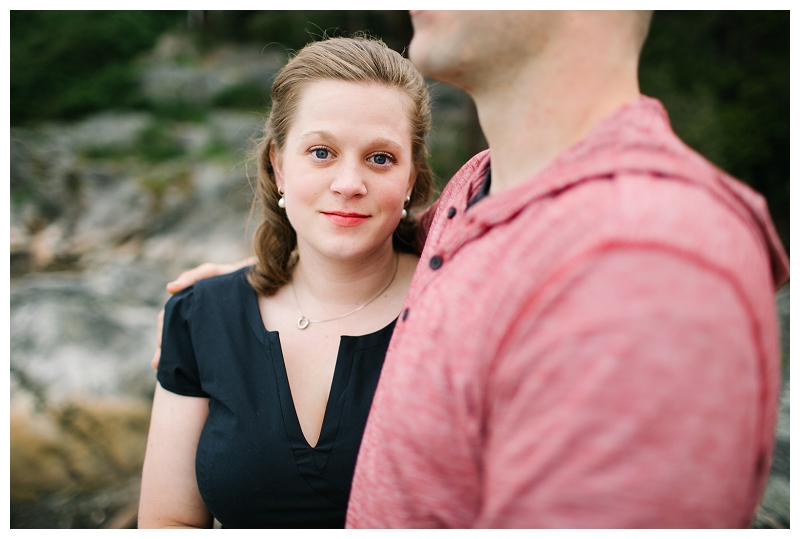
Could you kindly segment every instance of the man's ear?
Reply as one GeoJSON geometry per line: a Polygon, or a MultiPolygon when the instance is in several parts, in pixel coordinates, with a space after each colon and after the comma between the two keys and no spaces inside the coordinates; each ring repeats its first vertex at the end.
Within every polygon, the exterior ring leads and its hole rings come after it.
{"type": "Polygon", "coordinates": [[[270,142],[269,157],[271,166],[273,171],[274,179],[279,190],[282,188],[284,182],[284,178],[282,170],[282,164],[279,152],[277,150],[274,142],[270,142]]]}

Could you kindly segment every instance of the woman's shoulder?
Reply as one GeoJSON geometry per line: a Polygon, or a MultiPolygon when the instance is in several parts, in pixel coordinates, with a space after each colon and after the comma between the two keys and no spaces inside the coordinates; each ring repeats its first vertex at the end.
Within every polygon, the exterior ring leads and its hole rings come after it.
{"type": "Polygon", "coordinates": [[[207,307],[222,307],[226,305],[239,304],[246,293],[252,289],[247,278],[250,267],[245,267],[230,273],[203,279],[176,293],[168,300],[167,305],[186,311],[192,309],[197,303],[207,307]]]}
{"type": "Polygon", "coordinates": [[[193,285],[197,294],[208,294],[215,295],[224,294],[233,290],[239,290],[242,288],[251,288],[247,276],[252,267],[248,266],[232,272],[200,280],[193,285]]]}

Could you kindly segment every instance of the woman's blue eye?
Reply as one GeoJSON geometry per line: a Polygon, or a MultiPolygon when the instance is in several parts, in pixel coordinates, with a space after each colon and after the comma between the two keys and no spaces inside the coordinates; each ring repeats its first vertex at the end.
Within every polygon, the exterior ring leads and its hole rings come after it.
{"type": "Polygon", "coordinates": [[[326,159],[329,155],[329,151],[325,149],[315,149],[315,157],[319,159],[326,159]]]}
{"type": "Polygon", "coordinates": [[[387,156],[385,155],[379,154],[374,156],[373,157],[373,161],[375,164],[382,165],[386,164],[387,160],[387,156]]]}

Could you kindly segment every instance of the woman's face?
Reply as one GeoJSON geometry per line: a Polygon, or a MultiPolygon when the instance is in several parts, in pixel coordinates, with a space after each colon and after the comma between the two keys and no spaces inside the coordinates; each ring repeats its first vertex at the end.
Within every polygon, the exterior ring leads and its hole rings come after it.
{"type": "Polygon", "coordinates": [[[300,255],[310,252],[337,259],[355,259],[373,254],[391,245],[391,237],[400,220],[406,197],[411,193],[415,177],[412,161],[411,130],[404,95],[398,90],[377,85],[325,80],[311,83],[303,90],[297,110],[282,150],[271,157],[277,185],[284,193],[286,214],[297,235],[300,255]]]}

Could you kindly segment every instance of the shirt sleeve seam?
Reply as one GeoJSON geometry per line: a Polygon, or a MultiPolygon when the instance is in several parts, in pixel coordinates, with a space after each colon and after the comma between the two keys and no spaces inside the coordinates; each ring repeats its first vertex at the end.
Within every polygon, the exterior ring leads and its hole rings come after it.
{"type": "Polygon", "coordinates": [[[521,302],[513,322],[502,335],[498,342],[497,350],[489,366],[490,372],[503,354],[505,347],[503,343],[507,342],[510,336],[518,331],[518,327],[526,318],[525,313],[535,307],[538,312],[543,311],[565,291],[564,284],[558,285],[559,281],[566,283],[580,275],[583,271],[581,270],[606,255],[626,250],[656,252],[674,255],[701,270],[715,275],[730,287],[742,306],[749,322],[754,328],[753,343],[761,351],[760,326],[754,308],[750,303],[739,280],[727,270],[697,254],[672,245],[656,242],[645,242],[621,240],[613,240],[600,244],[576,254],[557,266],[543,281],[527,294],[525,300],[521,302]],[[556,284],[557,291],[551,293],[556,284]]]}

